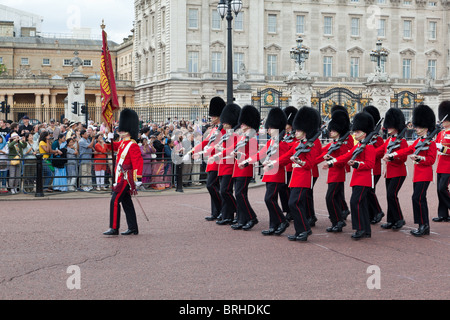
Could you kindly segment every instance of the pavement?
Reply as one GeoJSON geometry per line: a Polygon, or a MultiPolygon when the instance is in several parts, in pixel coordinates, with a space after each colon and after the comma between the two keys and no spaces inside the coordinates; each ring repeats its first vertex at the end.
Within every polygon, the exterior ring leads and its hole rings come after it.
{"type": "MultiPolygon", "coordinates": [[[[183,193],[177,193],[173,190],[161,192],[141,192],[138,197],[150,221],[146,221],[140,207],[135,203],[140,231],[138,236],[103,237],[102,232],[108,228],[110,194],[106,193],[91,193],[51,194],[39,199],[31,195],[1,196],[0,201],[0,300],[134,300],[227,302],[244,303],[250,300],[267,301],[334,300],[448,300],[450,288],[450,223],[431,223],[431,235],[418,238],[411,235],[409,231],[418,227],[413,222],[411,199],[412,191],[411,174],[402,187],[400,201],[407,224],[399,231],[385,230],[378,225],[372,225],[372,238],[355,241],[350,238],[352,232],[350,219],[342,233],[328,233],[324,230],[330,225],[324,199],[326,190],[326,172],[321,170],[321,175],[315,186],[315,207],[318,220],[312,234],[305,243],[287,241],[287,235],[295,233],[292,224],[283,236],[263,236],[260,232],[268,227],[268,213],[264,202],[265,184],[257,183],[250,186],[249,199],[260,221],[251,231],[236,230],[207,221],[203,217],[210,215],[210,200],[205,188],[185,189],[183,193]]],[[[437,205],[436,186],[433,182],[428,191],[430,218],[436,216],[437,205]]],[[[377,185],[377,194],[382,207],[386,210],[384,178],[377,185]]],[[[121,230],[126,229],[126,221],[122,213],[121,230]]],[[[348,201],[351,192],[347,182],[346,195],[348,201]]]]}

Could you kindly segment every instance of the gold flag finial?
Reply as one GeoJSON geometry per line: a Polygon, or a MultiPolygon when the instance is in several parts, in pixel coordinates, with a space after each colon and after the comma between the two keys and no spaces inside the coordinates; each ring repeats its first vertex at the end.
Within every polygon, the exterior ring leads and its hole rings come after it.
{"type": "Polygon", "coordinates": [[[101,29],[104,30],[106,26],[105,27],[104,20],[103,18],[102,20],[101,29]]]}

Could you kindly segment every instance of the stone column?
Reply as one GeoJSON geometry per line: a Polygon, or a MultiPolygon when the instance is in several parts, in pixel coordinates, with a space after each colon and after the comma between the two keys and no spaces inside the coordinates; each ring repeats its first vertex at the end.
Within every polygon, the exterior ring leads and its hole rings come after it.
{"type": "Polygon", "coordinates": [[[389,80],[385,82],[370,82],[365,84],[367,88],[366,91],[371,101],[370,100],[369,104],[375,106],[379,111],[382,118],[390,107],[390,102],[391,96],[393,93],[392,84],[389,80]]]}
{"type": "Polygon", "coordinates": [[[436,88],[432,87],[427,87],[420,92],[418,92],[424,96],[424,100],[423,103],[429,106],[435,113],[436,117],[438,116],[438,109],[440,102],[440,93],[436,88]]]}
{"type": "Polygon", "coordinates": [[[304,106],[311,106],[312,91],[312,84],[315,82],[309,78],[305,79],[298,79],[292,78],[285,81],[291,94],[291,101],[290,105],[291,105],[299,109],[304,106]]]}
{"type": "Polygon", "coordinates": [[[73,72],[68,75],[65,79],[67,84],[68,89],[67,104],[65,107],[65,114],[66,118],[70,121],[81,122],[85,122],[87,116],[81,113],[81,104],[85,104],[86,101],[85,96],[85,82],[89,78],[79,71],[78,68],[82,65],[83,61],[78,56],[78,52],[74,52],[75,56],[71,61],[73,68],[73,72]],[[78,102],[78,113],[76,114],[72,113],[72,102],[78,102]]]}

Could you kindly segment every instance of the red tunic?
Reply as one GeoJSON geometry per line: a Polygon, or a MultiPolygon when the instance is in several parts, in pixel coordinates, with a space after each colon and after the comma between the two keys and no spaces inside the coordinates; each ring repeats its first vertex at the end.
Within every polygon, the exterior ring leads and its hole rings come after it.
{"type": "MultiPolygon", "coordinates": [[[[398,156],[397,154],[391,161],[386,162],[385,178],[389,179],[390,178],[405,176],[407,175],[407,171],[406,166],[407,155],[398,156]]],[[[376,149],[377,157],[383,157],[387,153],[387,149],[390,141],[395,141],[397,137],[389,137],[385,142],[385,143],[376,149]]],[[[402,139],[400,145],[397,149],[392,151],[395,152],[407,148],[408,148],[408,144],[405,139],[402,139]]]]}
{"type": "MultiPolygon", "coordinates": [[[[433,140],[430,144],[428,150],[420,151],[419,156],[425,157],[425,160],[421,161],[417,164],[414,165],[414,171],[413,182],[433,181],[433,172],[432,165],[435,164],[437,151],[436,144],[433,140]]],[[[398,156],[409,155],[415,153],[415,147],[419,141],[423,141],[423,138],[418,138],[413,144],[407,148],[401,149],[403,150],[396,151],[398,156]]]]}
{"type": "MultiPolygon", "coordinates": [[[[217,126],[210,130],[210,131],[206,139],[205,139],[200,143],[196,146],[194,147],[193,152],[193,153],[197,153],[202,151],[208,144],[210,139],[215,133],[218,129],[217,126]]],[[[217,162],[208,162],[205,172],[213,171],[218,171],[219,165],[217,162]]],[[[214,148],[215,144],[217,144],[220,139],[220,135],[216,137],[216,138],[210,145],[211,154],[209,155],[213,156],[214,154],[214,148]]]]}
{"type": "MultiPolygon", "coordinates": [[[[131,140],[125,140],[118,142],[114,142],[113,145],[114,151],[117,151],[116,164],[116,169],[119,164],[121,158],[124,156],[124,160],[122,164],[123,171],[124,170],[132,173],[135,181],[138,178],[142,177],[143,164],[143,160],[140,148],[135,141],[130,139],[131,140]],[[127,154],[122,154],[128,144],[132,143],[128,150],[127,154]]],[[[117,183],[123,182],[123,172],[119,170],[114,172],[119,172],[118,176],[115,177],[117,183]]],[[[110,145],[107,143],[108,149],[110,149],[110,145]]]]}
{"type": "MultiPolygon", "coordinates": [[[[346,174],[345,166],[334,166],[328,169],[328,173],[327,184],[332,183],[345,182],[346,174]]],[[[337,141],[334,141],[329,143],[329,144],[322,148],[321,153],[316,159],[317,163],[320,163],[324,161],[323,157],[327,154],[329,149],[332,145],[336,144],[337,141]]],[[[340,148],[338,150],[334,151],[329,155],[333,157],[334,158],[336,158],[346,153],[347,151],[345,147],[344,149],[344,144],[342,144],[340,148]]]]}
{"type": "Polygon", "coordinates": [[[444,148],[442,148],[443,150],[439,152],[438,158],[438,162],[436,170],[437,173],[450,174],[450,129],[448,130],[444,130],[440,132],[437,136],[436,140],[436,143],[441,143],[444,148]]]}
{"type": "MultiPolygon", "coordinates": [[[[382,168],[381,161],[381,160],[384,155],[381,155],[377,154],[375,160],[375,165],[373,170],[373,174],[374,176],[381,175],[382,168]]],[[[377,142],[373,143],[374,148],[376,149],[384,145],[384,141],[382,137],[381,136],[377,136],[376,141],[377,142]]]]}

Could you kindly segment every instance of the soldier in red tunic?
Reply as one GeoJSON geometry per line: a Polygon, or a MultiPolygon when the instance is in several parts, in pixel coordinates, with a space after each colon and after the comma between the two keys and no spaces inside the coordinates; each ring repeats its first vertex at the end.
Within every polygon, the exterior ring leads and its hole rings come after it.
{"type": "Polygon", "coordinates": [[[352,130],[354,133],[355,138],[358,142],[351,151],[340,156],[327,161],[322,168],[327,169],[336,166],[344,167],[347,164],[353,168],[352,177],[350,183],[352,189],[352,193],[350,201],[351,214],[352,218],[352,227],[356,232],[350,237],[355,240],[371,237],[371,229],[369,215],[368,201],[367,196],[370,189],[373,188],[373,176],[372,172],[375,162],[375,151],[374,146],[368,143],[365,145],[360,142],[366,141],[366,137],[374,130],[374,121],[372,116],[364,111],[356,114],[353,120],[352,130]]]}
{"type": "Polygon", "coordinates": [[[135,111],[125,108],[120,115],[118,132],[121,138],[121,142],[113,142],[113,150],[117,152],[117,157],[115,171],[115,180],[112,197],[110,203],[110,229],[103,233],[105,235],[118,235],[120,226],[120,206],[121,204],[125,212],[128,228],[122,235],[136,235],[139,233],[135,210],[131,196],[137,194],[136,187],[137,180],[142,176],[143,160],[140,148],[136,142],[138,138],[139,122],[138,116],[135,111]]]}
{"type": "Polygon", "coordinates": [[[413,122],[418,138],[411,146],[384,156],[387,160],[398,156],[411,155],[410,157],[414,162],[413,190],[412,200],[414,219],[414,223],[419,225],[418,229],[410,231],[412,235],[417,236],[427,235],[430,233],[429,220],[429,213],[426,195],[430,182],[433,181],[433,165],[436,159],[437,153],[436,143],[432,140],[426,139],[429,133],[435,131],[436,122],[436,118],[432,109],[426,105],[420,105],[413,110],[413,122]]]}
{"type": "Polygon", "coordinates": [[[450,221],[449,213],[450,205],[450,195],[449,191],[450,175],[450,101],[444,101],[439,105],[438,112],[439,120],[442,121],[446,115],[447,117],[442,123],[443,129],[436,138],[437,148],[439,152],[437,170],[436,168],[437,176],[437,192],[439,201],[438,210],[438,216],[433,218],[432,221],[437,222],[450,221]]]}

